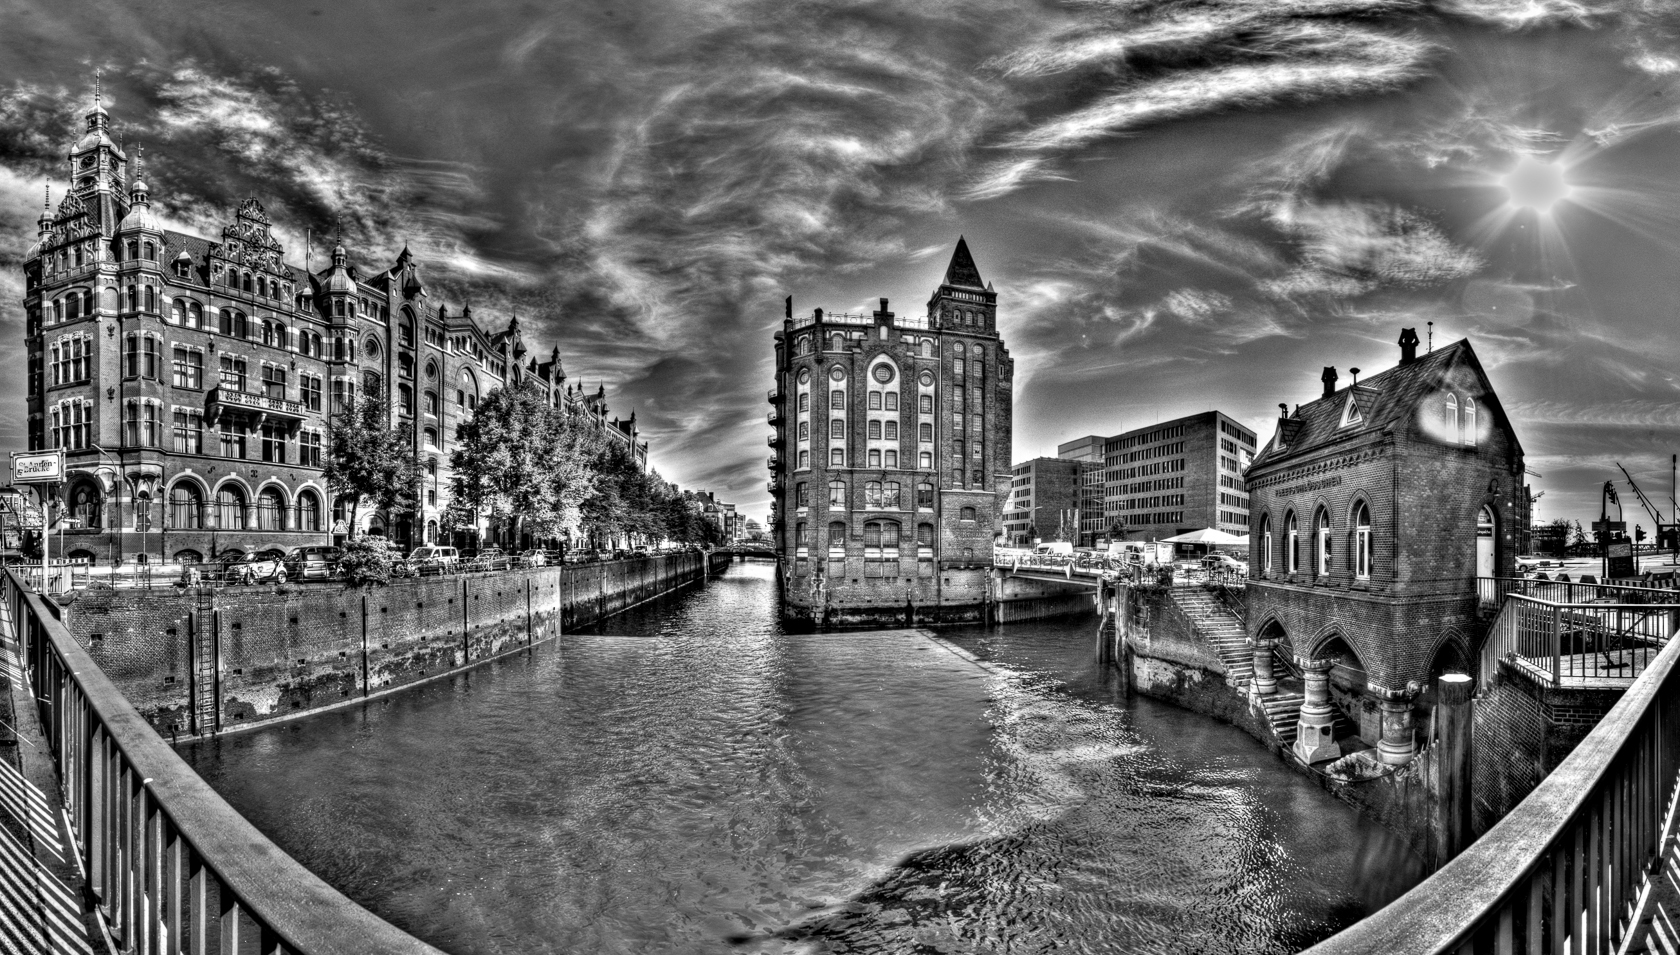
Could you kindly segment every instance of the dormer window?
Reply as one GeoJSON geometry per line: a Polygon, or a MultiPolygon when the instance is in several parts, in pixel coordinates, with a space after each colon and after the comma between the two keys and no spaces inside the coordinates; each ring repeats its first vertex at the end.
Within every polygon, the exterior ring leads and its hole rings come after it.
{"type": "Polygon", "coordinates": [[[1355,395],[1350,390],[1343,412],[1339,427],[1348,427],[1362,423],[1364,419],[1357,403],[1355,395]]]}

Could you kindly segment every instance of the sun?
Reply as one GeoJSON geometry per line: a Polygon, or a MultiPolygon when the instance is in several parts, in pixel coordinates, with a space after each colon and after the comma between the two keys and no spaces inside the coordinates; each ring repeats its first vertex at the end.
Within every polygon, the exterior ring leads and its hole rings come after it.
{"type": "Polygon", "coordinates": [[[1515,209],[1531,209],[1541,213],[1549,213],[1555,204],[1570,197],[1573,190],[1565,176],[1565,169],[1561,163],[1523,155],[1512,169],[1501,177],[1500,181],[1506,190],[1510,206],[1515,209]]]}

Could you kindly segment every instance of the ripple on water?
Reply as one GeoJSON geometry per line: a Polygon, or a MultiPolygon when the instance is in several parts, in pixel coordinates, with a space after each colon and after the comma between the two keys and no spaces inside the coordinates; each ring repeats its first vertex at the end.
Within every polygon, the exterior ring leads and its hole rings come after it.
{"type": "Polygon", "coordinates": [[[1363,822],[1235,729],[1142,698],[1130,698],[1090,660],[1088,621],[945,631],[937,638],[903,632],[788,635],[779,629],[768,565],[746,564],[702,588],[640,607],[532,653],[364,707],[228,738],[189,755],[208,780],[289,852],[372,910],[452,953],[967,952],[1289,952],[1326,935],[1409,888],[1422,873],[1397,838],[1363,822]]]}

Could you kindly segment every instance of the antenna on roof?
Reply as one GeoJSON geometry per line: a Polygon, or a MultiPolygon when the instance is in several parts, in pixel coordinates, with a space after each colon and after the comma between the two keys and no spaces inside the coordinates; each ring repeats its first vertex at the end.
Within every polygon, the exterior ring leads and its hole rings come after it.
{"type": "Polygon", "coordinates": [[[1432,353],[1433,344],[1433,321],[1427,322],[1428,329],[1427,333],[1428,337],[1428,353],[1432,353]]]}
{"type": "Polygon", "coordinates": [[[101,84],[102,68],[96,67],[95,74],[94,96],[96,108],[102,105],[102,91],[101,84]]]}

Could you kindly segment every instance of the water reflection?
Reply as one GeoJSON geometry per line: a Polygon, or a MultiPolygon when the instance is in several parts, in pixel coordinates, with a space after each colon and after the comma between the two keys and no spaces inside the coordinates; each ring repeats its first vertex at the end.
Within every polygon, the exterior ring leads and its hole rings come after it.
{"type": "Polygon", "coordinates": [[[1122,692],[1091,660],[1088,626],[1051,623],[941,633],[781,634],[767,565],[743,565],[703,589],[637,609],[537,652],[350,713],[332,714],[223,741],[192,757],[213,785],[310,868],[392,921],[451,952],[1289,952],[1326,935],[1408,888],[1422,873],[1403,845],[1289,771],[1239,730],[1122,692]]]}

